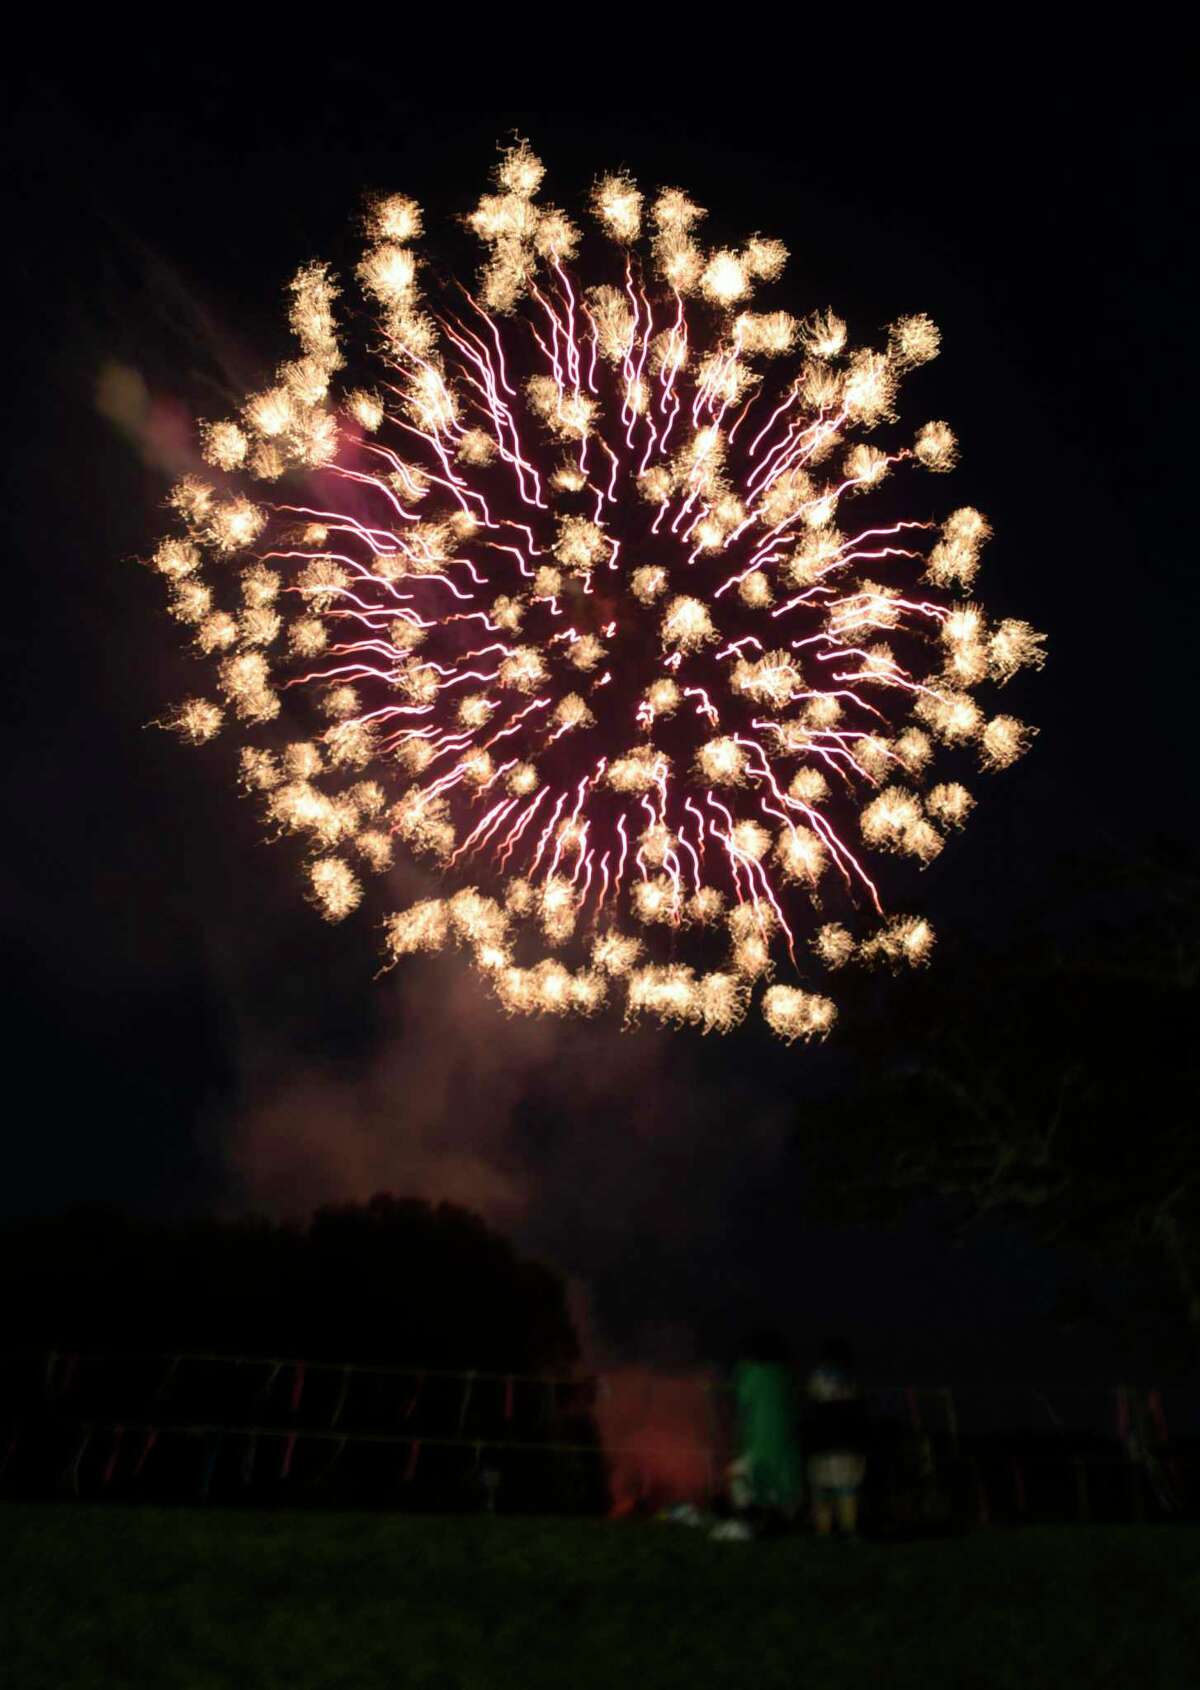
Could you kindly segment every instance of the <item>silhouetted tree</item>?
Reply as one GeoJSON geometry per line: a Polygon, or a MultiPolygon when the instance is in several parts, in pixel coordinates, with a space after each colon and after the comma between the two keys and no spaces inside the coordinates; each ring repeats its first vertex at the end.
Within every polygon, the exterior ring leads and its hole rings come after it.
{"type": "Polygon", "coordinates": [[[305,1226],[252,1217],[171,1224],[132,1218],[107,1208],[82,1207],[55,1218],[12,1222],[0,1229],[0,1273],[6,1285],[5,1347],[192,1349],[382,1363],[521,1371],[566,1367],[579,1356],[560,1278],[548,1267],[519,1257],[512,1245],[465,1208],[379,1194],[368,1201],[320,1208],[305,1226]]]}
{"type": "Polygon", "coordinates": [[[1195,1136],[1198,1096],[1196,1019],[1200,956],[1200,874],[1194,853],[1162,846],[1139,857],[1097,857],[1064,863],[1049,887],[1045,905],[1002,952],[970,956],[948,950],[931,967],[887,995],[887,1017],[862,1030],[862,1084],[831,1107],[819,1131],[810,1119],[800,1140],[815,1178],[812,1193],[826,1216],[833,1206],[845,1221],[894,1218],[920,1193],[951,1198],[963,1230],[991,1216],[1022,1216],[1044,1241],[1083,1246],[1098,1258],[1126,1262],[1150,1273],[1178,1322],[1200,1337],[1200,1149],[1195,1136]]]}

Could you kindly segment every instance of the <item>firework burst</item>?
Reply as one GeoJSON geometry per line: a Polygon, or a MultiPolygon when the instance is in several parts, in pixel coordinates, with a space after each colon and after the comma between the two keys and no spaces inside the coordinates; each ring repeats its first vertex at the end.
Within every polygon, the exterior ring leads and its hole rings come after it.
{"type": "Polygon", "coordinates": [[[938,329],[923,315],[892,323],[883,347],[854,349],[832,311],[752,310],[754,292],[779,278],[788,253],[772,238],[708,249],[697,234],[706,213],[674,187],[647,199],[623,173],[599,179],[590,195],[588,230],[538,198],[544,169],[523,142],[502,153],[493,188],[465,220],[485,255],[478,278],[431,285],[416,248],[423,213],[401,195],[372,203],[357,278],[366,307],[347,311],[328,266],[307,264],[289,286],[297,355],[232,418],[200,425],[207,475],[184,478],[169,497],[180,528],[153,553],[174,614],[214,672],[215,698],[189,697],[166,723],[197,745],[231,721],[243,739],[239,771],[274,833],[304,840],[310,900],[332,921],[360,905],[366,875],[386,875],[398,846],[435,869],[444,893],[385,917],[387,957],[457,946],[472,956],[509,1012],[590,1014],[615,1000],[626,1017],[723,1032],[741,1022],[756,994],[768,1024],[785,1039],[823,1037],[837,1013],[811,976],[852,964],[921,965],[934,943],[925,920],[885,912],[869,861],[878,852],[930,862],[975,802],[935,761],[1002,769],[1022,754],[1033,731],[1010,715],[988,715],[972,694],[1042,660],[1042,637],[1022,621],[991,623],[971,594],[990,525],[971,507],[930,519],[889,515],[877,489],[898,471],[948,472],[957,458],[952,430],[936,419],[891,443],[900,380],[938,352],[938,329]]]}

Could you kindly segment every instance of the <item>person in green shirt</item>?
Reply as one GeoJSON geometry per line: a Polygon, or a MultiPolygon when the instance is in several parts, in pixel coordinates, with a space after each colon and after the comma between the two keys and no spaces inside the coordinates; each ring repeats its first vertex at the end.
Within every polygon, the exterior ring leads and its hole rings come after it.
{"type": "Polygon", "coordinates": [[[755,1335],[745,1346],[734,1370],[733,1383],[737,1422],[739,1457],[734,1470],[734,1500],[760,1528],[795,1521],[803,1499],[803,1470],[798,1429],[799,1411],[794,1377],[785,1341],[778,1334],[765,1332],[755,1335]]]}

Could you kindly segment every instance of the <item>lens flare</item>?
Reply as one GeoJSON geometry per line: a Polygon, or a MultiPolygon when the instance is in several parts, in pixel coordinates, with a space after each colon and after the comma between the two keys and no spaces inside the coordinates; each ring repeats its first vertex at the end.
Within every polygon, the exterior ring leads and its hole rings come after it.
{"type": "Polygon", "coordinates": [[[697,230],[708,214],[674,186],[647,197],[626,172],[601,176],[584,200],[585,223],[538,199],[545,170],[524,141],[502,152],[492,189],[461,222],[484,248],[480,272],[462,280],[416,251],[425,213],[402,193],[375,199],[364,218],[357,307],[325,264],[307,263],[287,290],[297,354],[230,417],[198,425],[208,476],[186,476],[168,498],[179,528],[148,559],[167,584],[168,610],[214,675],[214,698],[191,695],[161,721],[194,746],[231,727],[241,735],[239,778],[273,834],[304,840],[306,897],[331,922],[369,901],[363,879],[388,873],[398,845],[433,871],[444,890],[382,920],[387,959],[461,946],[510,1013],[589,1014],[614,1003],[625,1020],[724,1032],[742,1023],[756,994],[764,1020],[784,1041],[825,1037],[838,1012],[807,977],[856,963],[914,967],[928,961],[935,937],[924,919],[885,911],[867,851],[931,862],[974,808],[963,765],[1003,770],[1026,750],[1035,730],[1011,715],[990,715],[971,694],[1044,662],[1043,637],[1022,620],[991,622],[973,594],[990,525],[973,507],[902,517],[881,503],[908,472],[950,472],[960,446],[941,419],[889,440],[902,378],[939,353],[939,330],[922,314],[893,322],[882,347],[855,347],[832,310],[750,309],[758,290],[777,282],[789,254],[769,236],[704,246],[697,230]]]}

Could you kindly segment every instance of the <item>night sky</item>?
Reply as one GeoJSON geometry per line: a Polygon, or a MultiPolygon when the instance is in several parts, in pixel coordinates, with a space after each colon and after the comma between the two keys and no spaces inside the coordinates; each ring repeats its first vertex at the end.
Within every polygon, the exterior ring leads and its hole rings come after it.
{"type": "Polygon", "coordinates": [[[854,123],[768,99],[736,110],[423,108],[371,64],[326,59],[303,101],[288,101],[251,69],[172,60],[31,76],[9,88],[6,269],[19,297],[6,432],[8,589],[0,632],[9,729],[3,859],[8,1126],[0,1211],[18,1216],[96,1198],[161,1215],[260,1208],[281,1215],[382,1189],[465,1202],[569,1276],[593,1355],[680,1365],[724,1353],[746,1325],[774,1319],[801,1344],[843,1328],[872,1379],[1110,1377],[1099,1334],[1059,1341],[1046,1314],[1078,1263],[999,1229],[954,1252],[925,1206],[895,1233],[832,1233],[797,1224],[789,1146],[809,1100],[846,1081],[840,1047],[787,1049],[753,1027],[722,1040],[510,1020],[455,959],[415,961],[378,979],[377,906],[332,929],[306,909],[293,861],[263,840],[253,805],[236,794],[232,740],[192,752],[146,724],[198,685],[155,577],[135,564],[170,527],[161,503],[187,448],[190,416],[222,416],[287,353],[281,287],[309,257],[346,265],[364,189],[403,190],[423,202],[432,237],[482,191],[498,142],[523,133],[549,166],[548,197],[572,211],[599,170],[626,164],[644,186],[682,184],[736,237],[761,229],[792,249],[777,305],[835,306],[861,341],[904,312],[927,311],[944,332],[942,356],[903,389],[905,424],[946,416],[962,441],[952,503],[978,505],[995,525],[981,590],[991,613],[1024,616],[1050,636],[1047,668],[1009,687],[1003,705],[1041,730],[1025,762],[980,784],[976,823],[920,878],[916,905],[962,937],[1000,944],[1044,896],[1052,862],[1080,840],[1117,843],[1134,829],[1185,839],[1195,831],[1195,785],[1186,755],[1195,565],[1181,515],[1191,476],[1184,397],[1183,124],[1169,98],[1117,96],[1119,67],[1065,85],[1053,74],[955,105],[947,125],[935,100],[897,94],[854,123]]]}

